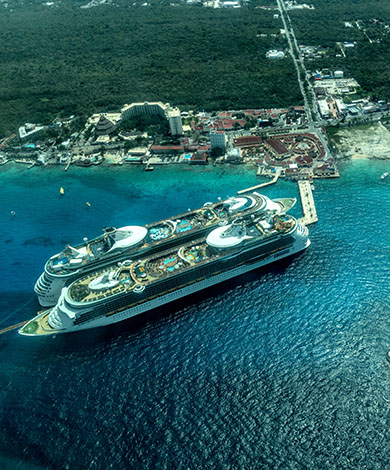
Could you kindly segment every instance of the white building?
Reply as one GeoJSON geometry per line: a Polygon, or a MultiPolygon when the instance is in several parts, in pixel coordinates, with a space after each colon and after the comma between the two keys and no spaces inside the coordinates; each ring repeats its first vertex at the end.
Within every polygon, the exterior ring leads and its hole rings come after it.
{"type": "Polygon", "coordinates": [[[43,131],[44,127],[45,126],[40,126],[35,124],[29,123],[27,123],[23,126],[19,127],[19,136],[20,140],[24,142],[28,140],[32,137],[36,137],[43,131]]]}
{"type": "Polygon", "coordinates": [[[339,99],[336,99],[336,104],[339,114],[343,115],[345,112],[345,106],[343,102],[339,99]]]}
{"type": "Polygon", "coordinates": [[[40,152],[38,156],[37,161],[43,164],[45,164],[49,159],[50,161],[51,156],[48,152],[40,152]]]}
{"type": "Polygon", "coordinates": [[[226,136],[224,132],[223,131],[219,131],[213,132],[214,131],[210,132],[210,137],[211,151],[215,148],[220,148],[225,154],[226,150],[226,136]]]}
{"type": "Polygon", "coordinates": [[[328,104],[326,100],[318,100],[317,102],[318,104],[321,116],[325,118],[330,116],[330,110],[328,104]]]}
{"type": "Polygon", "coordinates": [[[344,76],[344,72],[339,70],[335,71],[334,72],[334,78],[339,79],[339,78],[343,78],[344,76]]]}
{"type": "Polygon", "coordinates": [[[282,59],[286,56],[285,55],[283,51],[274,50],[270,50],[266,52],[266,57],[270,59],[282,59]]]}
{"type": "Polygon", "coordinates": [[[179,108],[170,108],[166,113],[167,118],[169,122],[170,130],[172,136],[175,135],[182,135],[183,133],[182,121],[181,114],[179,108]]]}
{"type": "Polygon", "coordinates": [[[166,110],[170,107],[169,103],[155,102],[145,102],[143,103],[133,103],[129,105],[126,104],[121,110],[121,120],[125,120],[130,118],[135,115],[139,114],[154,115],[159,115],[165,117],[166,110]]]}
{"type": "Polygon", "coordinates": [[[225,162],[229,163],[240,163],[242,162],[242,158],[241,149],[239,148],[232,148],[231,150],[230,148],[225,158],[225,162]]]}
{"type": "Polygon", "coordinates": [[[183,135],[181,114],[179,108],[171,108],[169,103],[155,102],[145,102],[143,103],[133,103],[129,105],[126,104],[121,110],[121,120],[124,121],[138,114],[151,115],[158,115],[169,120],[171,135],[183,135]]]}
{"type": "Polygon", "coordinates": [[[237,1],[224,1],[226,2],[222,2],[222,7],[225,8],[240,8],[241,6],[239,2],[237,1]]]}

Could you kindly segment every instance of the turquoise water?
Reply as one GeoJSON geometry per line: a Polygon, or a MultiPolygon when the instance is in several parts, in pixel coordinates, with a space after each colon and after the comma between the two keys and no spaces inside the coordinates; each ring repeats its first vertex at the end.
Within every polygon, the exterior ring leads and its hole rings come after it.
{"type": "MultiPolygon", "coordinates": [[[[249,469],[260,468],[279,469],[388,468],[390,461],[389,425],[390,367],[384,356],[390,345],[389,265],[390,261],[390,179],[381,182],[380,175],[389,169],[389,162],[355,161],[341,164],[341,179],[316,181],[315,198],[320,222],[311,228],[311,247],[303,254],[248,274],[149,315],[110,328],[39,341],[19,337],[14,331],[0,336],[0,468],[195,469],[214,468],[249,469]]],[[[97,235],[104,226],[146,223],[182,212],[257,183],[254,171],[242,167],[206,168],[163,167],[147,173],[136,167],[112,169],[98,168],[70,169],[67,173],[55,168],[26,168],[2,166],[0,170],[0,221],[3,232],[0,242],[1,279],[0,284],[1,327],[30,318],[39,307],[31,289],[47,258],[67,244],[97,235]],[[66,195],[58,195],[62,185],[66,195]]],[[[281,181],[261,191],[271,197],[298,196],[297,185],[281,181]]],[[[294,215],[301,215],[298,204],[294,215]]]]}

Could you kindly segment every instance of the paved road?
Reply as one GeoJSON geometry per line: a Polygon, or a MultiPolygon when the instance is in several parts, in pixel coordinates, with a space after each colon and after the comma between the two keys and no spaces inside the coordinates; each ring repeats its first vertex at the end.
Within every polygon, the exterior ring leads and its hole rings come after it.
{"type": "Polygon", "coordinates": [[[284,0],[277,0],[278,7],[282,20],[286,34],[291,56],[293,60],[297,73],[298,83],[303,97],[308,123],[308,130],[311,132],[316,134],[322,143],[327,155],[330,155],[330,152],[327,141],[322,133],[317,131],[318,128],[322,127],[323,123],[317,107],[317,100],[312,86],[308,77],[303,58],[302,58],[296,38],[292,23],[285,4],[284,0]],[[313,106],[310,106],[312,101],[313,106]],[[309,97],[310,95],[311,102],[310,102],[309,97]]]}

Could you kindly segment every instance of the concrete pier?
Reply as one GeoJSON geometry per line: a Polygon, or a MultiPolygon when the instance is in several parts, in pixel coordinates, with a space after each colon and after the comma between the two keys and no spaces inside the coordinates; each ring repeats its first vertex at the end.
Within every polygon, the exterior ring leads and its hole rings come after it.
{"type": "Polygon", "coordinates": [[[302,207],[304,216],[298,219],[299,222],[305,225],[309,225],[314,223],[318,221],[318,219],[310,181],[298,181],[302,207]]]}
{"type": "Polygon", "coordinates": [[[238,195],[253,191],[262,187],[263,187],[276,183],[278,180],[279,176],[280,175],[276,174],[273,179],[269,181],[252,187],[238,191],[237,192],[238,195]]]}

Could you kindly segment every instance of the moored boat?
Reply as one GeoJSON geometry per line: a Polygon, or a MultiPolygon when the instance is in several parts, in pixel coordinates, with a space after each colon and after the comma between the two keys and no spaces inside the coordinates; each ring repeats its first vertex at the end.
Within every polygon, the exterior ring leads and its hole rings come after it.
{"type": "Polygon", "coordinates": [[[63,288],[57,305],[37,315],[19,330],[20,335],[33,336],[43,336],[66,333],[104,326],[122,321],[257,268],[302,251],[309,246],[308,229],[291,216],[269,210],[237,217],[227,224],[212,228],[208,233],[165,250],[160,250],[137,258],[112,263],[82,276],[63,288]]]}
{"type": "Polygon", "coordinates": [[[87,237],[82,244],[73,246],[67,245],[65,249],[53,256],[46,262],[44,271],[36,282],[34,289],[42,306],[46,307],[54,305],[57,301],[65,284],[90,271],[95,270],[113,261],[118,261],[160,251],[201,236],[207,233],[213,228],[220,225],[225,225],[238,216],[262,213],[270,210],[280,214],[286,213],[296,202],[296,198],[284,198],[272,200],[257,193],[252,193],[248,195],[230,198],[206,205],[198,209],[186,212],[177,216],[149,224],[144,227],[128,226],[117,228],[112,227],[104,229],[104,234],[88,241],[87,237]]]}

